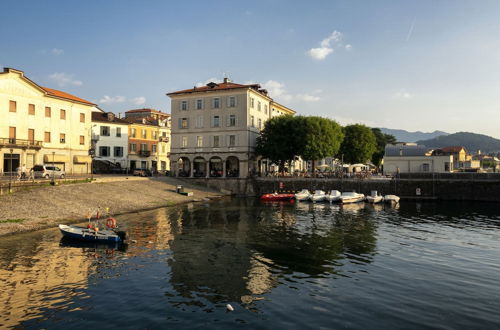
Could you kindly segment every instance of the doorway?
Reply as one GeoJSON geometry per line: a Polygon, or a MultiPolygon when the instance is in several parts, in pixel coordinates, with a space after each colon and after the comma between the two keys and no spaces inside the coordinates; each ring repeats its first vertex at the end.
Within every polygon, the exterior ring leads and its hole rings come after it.
{"type": "Polygon", "coordinates": [[[4,164],[3,162],[4,173],[16,172],[16,170],[20,165],[20,154],[15,154],[5,153],[4,156],[4,164]]]}

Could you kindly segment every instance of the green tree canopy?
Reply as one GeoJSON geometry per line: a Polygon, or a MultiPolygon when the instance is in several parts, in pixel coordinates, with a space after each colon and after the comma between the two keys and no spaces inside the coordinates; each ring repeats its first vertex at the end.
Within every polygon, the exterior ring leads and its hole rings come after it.
{"type": "Polygon", "coordinates": [[[392,144],[396,143],[396,138],[392,135],[388,134],[384,134],[379,128],[372,128],[372,132],[374,133],[376,140],[376,146],[377,144],[376,151],[373,153],[372,158],[372,163],[377,166],[379,166],[384,155],[385,151],[385,146],[388,144],[392,144]]]}
{"type": "Polygon", "coordinates": [[[344,162],[353,164],[356,163],[365,163],[371,160],[371,158],[377,147],[375,135],[369,127],[359,124],[344,126],[344,132],[345,136],[342,145],[341,145],[339,154],[344,156],[343,157],[344,162]]]}
{"type": "Polygon", "coordinates": [[[273,162],[279,165],[282,170],[285,163],[291,161],[299,152],[299,145],[298,141],[300,141],[298,125],[299,125],[297,118],[290,115],[285,115],[272,118],[265,123],[264,128],[257,139],[256,152],[262,156],[269,159],[273,162]]]}
{"type": "Polygon", "coordinates": [[[299,124],[300,147],[299,155],[304,159],[313,161],[327,157],[331,157],[336,155],[344,137],[341,126],[336,121],[326,118],[314,116],[307,117],[301,116],[297,117],[299,124]]]}

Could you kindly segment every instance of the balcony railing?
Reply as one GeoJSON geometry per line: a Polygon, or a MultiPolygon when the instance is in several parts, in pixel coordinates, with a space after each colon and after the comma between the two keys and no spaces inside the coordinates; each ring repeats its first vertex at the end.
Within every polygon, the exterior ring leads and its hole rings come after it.
{"type": "Polygon", "coordinates": [[[29,140],[13,138],[0,138],[0,147],[29,148],[36,148],[40,149],[42,146],[42,141],[33,140],[29,140]]]}
{"type": "Polygon", "coordinates": [[[139,156],[144,157],[149,157],[151,154],[151,152],[146,150],[140,150],[139,152],[139,156]]]}

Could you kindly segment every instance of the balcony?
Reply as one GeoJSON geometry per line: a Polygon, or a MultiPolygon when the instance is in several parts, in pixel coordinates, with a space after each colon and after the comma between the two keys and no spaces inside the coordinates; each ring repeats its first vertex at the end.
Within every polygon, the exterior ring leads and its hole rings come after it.
{"type": "Polygon", "coordinates": [[[0,147],[12,148],[37,149],[41,149],[42,147],[42,141],[31,140],[27,140],[14,138],[0,138],[0,147]]]}
{"type": "Polygon", "coordinates": [[[169,137],[165,137],[161,136],[159,138],[159,142],[167,142],[168,144],[169,140],[169,137]]]}
{"type": "Polygon", "coordinates": [[[151,154],[151,152],[147,150],[140,150],[138,153],[139,156],[142,157],[149,157],[151,154]]]}

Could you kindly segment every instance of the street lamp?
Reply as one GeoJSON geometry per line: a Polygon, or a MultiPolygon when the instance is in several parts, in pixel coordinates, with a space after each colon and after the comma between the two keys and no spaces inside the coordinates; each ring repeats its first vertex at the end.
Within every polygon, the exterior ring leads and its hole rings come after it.
{"type": "Polygon", "coordinates": [[[52,178],[51,185],[55,185],[55,166],[54,162],[55,156],[55,152],[52,152],[52,178]]]}
{"type": "Polygon", "coordinates": [[[10,148],[10,170],[9,187],[9,192],[12,192],[11,187],[12,183],[13,165],[13,150],[14,149],[10,148]]]}

